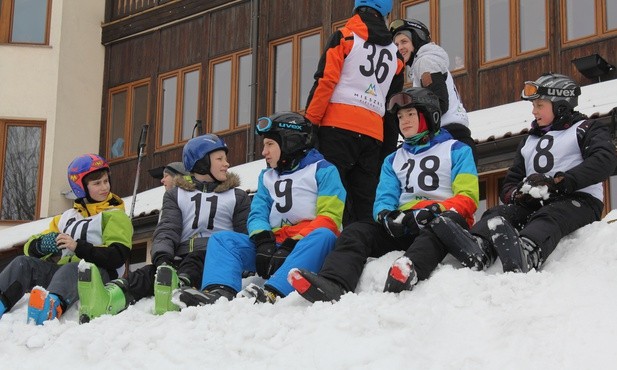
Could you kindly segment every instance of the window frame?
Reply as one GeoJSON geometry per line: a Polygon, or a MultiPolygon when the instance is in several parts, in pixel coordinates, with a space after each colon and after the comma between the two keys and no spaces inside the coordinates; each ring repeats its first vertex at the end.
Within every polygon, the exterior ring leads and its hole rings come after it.
{"type": "Polygon", "coordinates": [[[300,56],[301,40],[311,36],[319,35],[319,44],[323,50],[324,40],[324,35],[323,28],[319,27],[274,40],[270,41],[268,47],[268,57],[269,63],[268,70],[269,76],[268,80],[267,109],[268,115],[273,114],[275,109],[274,92],[276,67],[275,48],[280,45],[291,43],[292,49],[292,66],[291,71],[292,79],[291,84],[290,111],[297,112],[301,114],[305,113],[305,107],[301,106],[307,102],[301,102],[300,99],[301,94],[300,89],[301,77],[300,79],[301,65],[302,60],[300,56]]]}
{"type": "Polygon", "coordinates": [[[253,59],[252,50],[249,48],[213,59],[209,61],[208,70],[209,72],[207,97],[207,106],[206,131],[215,134],[220,135],[235,131],[240,129],[244,129],[250,126],[250,121],[245,123],[240,123],[238,111],[240,83],[240,59],[250,55],[253,59]],[[229,121],[226,130],[213,132],[213,117],[214,91],[214,83],[215,81],[214,70],[215,65],[223,63],[229,61],[231,62],[231,69],[230,84],[229,121]]]}
{"type": "Polygon", "coordinates": [[[197,109],[196,116],[198,120],[202,109],[200,109],[202,94],[202,85],[201,83],[203,75],[202,67],[201,63],[198,63],[164,73],[160,74],[157,79],[157,103],[156,122],[155,129],[156,133],[155,138],[155,151],[161,151],[184,143],[189,140],[182,139],[182,125],[184,101],[184,85],[185,75],[191,72],[199,71],[197,94],[197,109]],[[160,144],[162,131],[163,103],[163,80],[168,79],[176,76],[177,80],[176,90],[177,92],[176,96],[174,122],[174,138],[170,144],[160,144]]]}
{"type": "Polygon", "coordinates": [[[567,39],[568,24],[566,0],[559,0],[561,24],[560,23],[561,33],[561,43],[562,47],[567,47],[579,45],[602,38],[614,37],[617,33],[617,28],[610,30],[608,28],[608,18],[606,3],[607,0],[594,0],[596,10],[594,18],[595,20],[595,33],[590,35],[570,40],[567,39]]]}
{"type": "Polygon", "coordinates": [[[0,2],[0,44],[30,45],[49,45],[50,37],[51,14],[52,0],[47,0],[47,9],[44,40],[42,43],[34,42],[12,42],[12,31],[14,19],[14,4],[16,0],[5,0],[0,2]]]}
{"type": "Polygon", "coordinates": [[[549,51],[550,45],[550,7],[549,0],[544,0],[545,8],[545,46],[543,47],[523,52],[520,51],[520,33],[521,27],[520,0],[509,0],[509,8],[510,12],[509,19],[509,39],[510,47],[508,56],[487,61],[485,49],[486,43],[485,35],[486,25],[484,13],[486,0],[481,0],[479,4],[480,60],[480,68],[492,67],[498,65],[550,52],[549,51]]]}
{"type": "MultiPolygon", "coordinates": [[[[431,34],[431,41],[441,46],[440,40],[442,36],[440,30],[441,19],[440,6],[440,0],[407,0],[400,3],[400,15],[402,19],[406,18],[407,8],[416,5],[429,2],[429,13],[430,21],[428,26],[431,34]]],[[[452,75],[457,75],[467,73],[470,55],[470,45],[467,41],[467,37],[463,37],[463,43],[464,41],[463,49],[465,52],[465,57],[463,61],[463,67],[449,70],[452,75]]],[[[463,15],[462,13],[463,31],[467,30],[468,19],[466,10],[469,4],[468,0],[463,0],[463,15]]],[[[449,50],[445,51],[450,55],[449,50]]]]}
{"type": "MultiPolygon", "coordinates": [[[[32,220],[0,220],[0,225],[15,225],[33,221],[40,217],[41,204],[42,184],[44,169],[44,162],[46,129],[46,121],[42,120],[3,119],[0,119],[0,156],[2,165],[0,167],[0,179],[4,179],[5,165],[4,167],[5,160],[4,156],[7,149],[7,143],[6,136],[8,131],[7,128],[11,126],[30,127],[38,127],[41,131],[40,142],[39,165],[39,172],[37,175],[37,185],[38,191],[35,192],[35,199],[34,216],[32,220]]],[[[0,208],[2,203],[4,187],[4,183],[3,180],[0,184],[0,208]]]]}
{"type": "MultiPolygon", "coordinates": [[[[147,98],[146,117],[150,117],[150,78],[143,79],[124,84],[108,89],[107,104],[106,130],[105,151],[104,149],[105,157],[110,163],[136,158],[138,154],[137,149],[132,147],[133,138],[133,134],[135,126],[133,120],[134,92],[136,88],[147,86],[147,98]],[[126,91],[126,110],[124,113],[124,151],[125,155],[118,157],[112,158],[111,151],[112,142],[111,141],[113,124],[112,119],[113,108],[112,104],[113,100],[113,95],[126,91]]],[[[138,132],[141,132],[141,128],[138,132]]]]}

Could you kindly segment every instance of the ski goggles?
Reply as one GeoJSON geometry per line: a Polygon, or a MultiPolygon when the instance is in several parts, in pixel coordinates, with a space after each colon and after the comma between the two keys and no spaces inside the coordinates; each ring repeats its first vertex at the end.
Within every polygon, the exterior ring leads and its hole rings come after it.
{"type": "Polygon", "coordinates": [[[268,132],[272,128],[273,122],[269,117],[262,117],[257,120],[256,129],[256,131],[261,134],[268,132]]]}
{"type": "Polygon", "coordinates": [[[420,24],[416,22],[403,19],[396,19],[390,23],[389,28],[390,32],[394,35],[400,31],[405,30],[415,29],[419,31],[418,36],[425,41],[427,41],[425,34],[425,28],[420,24]]]}
{"type": "Polygon", "coordinates": [[[541,98],[542,96],[555,97],[561,97],[566,98],[579,96],[581,93],[580,87],[576,87],[571,89],[564,89],[549,87],[541,86],[536,83],[532,81],[526,81],[523,90],[521,94],[522,98],[528,100],[533,100],[541,98]]]}
{"type": "Polygon", "coordinates": [[[393,95],[389,100],[387,106],[387,110],[391,112],[396,108],[400,108],[405,107],[411,104],[416,102],[413,97],[408,94],[404,92],[400,92],[398,93],[393,95]]]}
{"type": "Polygon", "coordinates": [[[263,134],[271,131],[288,130],[296,131],[301,132],[305,132],[309,133],[311,130],[311,125],[301,125],[294,122],[277,122],[273,121],[268,117],[262,117],[258,119],[256,126],[256,130],[258,134],[263,134]]]}

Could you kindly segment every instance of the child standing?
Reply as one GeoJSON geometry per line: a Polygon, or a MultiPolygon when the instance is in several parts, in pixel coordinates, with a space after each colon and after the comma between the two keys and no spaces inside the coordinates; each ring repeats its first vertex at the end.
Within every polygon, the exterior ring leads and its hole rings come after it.
{"type": "Polygon", "coordinates": [[[469,232],[450,224],[450,234],[451,247],[464,249],[481,248],[490,252],[495,249],[502,263],[504,272],[525,272],[539,268],[554,250],[561,239],[572,232],[601,218],[603,209],[603,182],[612,174],[617,164],[617,159],[607,126],[595,120],[591,120],[574,110],[578,103],[580,88],[569,76],[547,72],[534,81],[526,82],[520,97],[533,103],[532,112],[535,118],[527,137],[521,141],[512,165],[506,175],[500,197],[503,204],[487,210],[469,232]]]}
{"type": "Polygon", "coordinates": [[[448,253],[438,229],[445,218],[467,228],[473,223],[473,214],[477,208],[479,193],[477,173],[470,147],[453,139],[447,131],[439,128],[440,114],[438,97],[427,89],[414,87],[392,96],[388,103],[388,109],[397,116],[401,133],[405,139],[403,146],[386,158],[382,167],[374,208],[375,221],[357,222],[344,229],[337,241],[334,251],[329,254],[319,274],[303,269],[292,269],[288,277],[289,281],[298,292],[309,301],[337,301],[346,292],[355,290],[368,257],[379,257],[396,250],[406,250],[405,254],[395,261],[388,274],[383,291],[394,292],[410,290],[419,279],[426,279],[448,253]]]}
{"type": "Polygon", "coordinates": [[[74,159],[68,167],[68,180],[73,192],[77,197],[72,208],[53,218],[47,231],[31,236],[24,247],[24,256],[17,256],[0,274],[0,316],[12,308],[27,291],[31,289],[28,310],[28,321],[41,325],[47,320],[58,318],[78,299],[77,279],[79,259],[87,261],[100,267],[102,281],[108,281],[122,275],[132,244],[133,228],[130,220],[124,211],[124,204],[121,198],[110,192],[109,166],[103,157],[93,154],[85,154],[74,159]]]}
{"type": "Polygon", "coordinates": [[[251,205],[248,223],[249,235],[227,231],[213,235],[208,246],[202,285],[203,291],[183,288],[175,293],[180,301],[189,306],[212,304],[221,297],[232,299],[241,288],[242,271],[254,271],[266,280],[263,287],[254,284],[248,285],[241,295],[262,302],[274,303],[278,298],[287,296],[293,289],[286,279],[287,273],[292,266],[300,266],[309,270],[318,271],[333,246],[341,225],[345,196],[345,192],[336,168],[324,158],[314,147],[314,136],[312,124],[298,113],[283,112],[259,119],[256,131],[263,136],[264,147],[262,153],[268,165],[259,175],[258,188],[251,205]]]}

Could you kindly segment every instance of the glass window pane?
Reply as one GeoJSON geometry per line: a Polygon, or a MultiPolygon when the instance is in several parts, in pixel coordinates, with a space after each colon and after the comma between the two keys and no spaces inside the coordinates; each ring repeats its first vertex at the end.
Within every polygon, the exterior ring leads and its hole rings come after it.
{"type": "Polygon", "coordinates": [[[45,39],[47,26],[47,12],[48,0],[21,0],[14,1],[13,20],[11,35],[11,42],[18,43],[45,43],[45,39]]]}
{"type": "Polygon", "coordinates": [[[595,28],[596,24],[595,19],[595,0],[566,0],[566,9],[567,41],[581,38],[595,34],[595,28]]]}
{"type": "Polygon", "coordinates": [[[127,105],[127,91],[122,91],[112,95],[111,100],[111,124],[109,142],[109,159],[119,158],[125,156],[125,133],[124,129],[127,123],[125,121],[127,105]]]}
{"type": "Polygon", "coordinates": [[[214,133],[230,129],[231,84],[232,73],[231,72],[231,61],[229,60],[224,62],[219,63],[214,66],[214,76],[212,96],[212,107],[211,112],[212,132],[214,133]]]}
{"type": "Polygon", "coordinates": [[[605,6],[606,12],[605,17],[606,15],[606,29],[609,30],[613,30],[617,29],[617,0],[605,0],[606,2],[605,6]]]}
{"type": "Polygon", "coordinates": [[[143,125],[148,123],[147,120],[148,96],[148,85],[143,85],[133,89],[133,99],[131,127],[131,146],[128,148],[130,153],[137,153],[140,136],[143,125]]]}
{"type": "Polygon", "coordinates": [[[164,145],[170,144],[174,142],[175,135],[176,113],[177,87],[177,78],[176,76],[163,80],[162,105],[161,104],[162,110],[161,118],[162,116],[159,144],[164,145]]]}
{"type": "Polygon", "coordinates": [[[182,140],[187,140],[191,138],[193,133],[193,129],[196,123],[198,110],[199,84],[199,78],[200,74],[199,70],[189,72],[184,75],[184,87],[183,96],[182,119],[182,140]]]}
{"type": "Polygon", "coordinates": [[[40,127],[24,126],[7,126],[5,151],[3,156],[4,164],[4,176],[2,180],[2,204],[0,220],[34,220],[36,211],[37,195],[39,193],[38,182],[40,169],[41,137],[42,132],[40,127]]]}
{"type": "Polygon", "coordinates": [[[544,1],[532,0],[520,0],[520,22],[519,26],[520,30],[520,52],[525,52],[533,50],[541,49],[546,47],[546,5],[544,1]]]}
{"type": "Polygon", "coordinates": [[[464,0],[451,0],[440,3],[440,45],[445,49],[449,56],[450,62],[450,70],[455,70],[465,68],[465,46],[464,7],[464,0]]]}
{"type": "Polygon", "coordinates": [[[314,73],[316,70],[320,59],[321,39],[320,34],[309,36],[301,39],[300,52],[300,98],[299,105],[300,109],[305,109],[306,103],[311,89],[314,83],[314,73]]]}
{"type": "Polygon", "coordinates": [[[250,54],[239,58],[238,98],[237,111],[238,123],[237,121],[238,126],[248,124],[250,123],[251,111],[250,113],[251,103],[251,82],[252,60],[252,55],[250,54]]]}
{"type": "Polygon", "coordinates": [[[485,35],[484,33],[485,47],[485,61],[490,61],[510,56],[510,25],[509,27],[510,15],[509,0],[485,0],[484,17],[485,35]]]}
{"type": "Polygon", "coordinates": [[[432,31],[430,19],[430,6],[428,1],[424,1],[426,2],[412,5],[405,8],[405,18],[409,19],[410,18],[418,20],[425,24],[428,28],[428,29],[432,31]]]}
{"type": "Polygon", "coordinates": [[[291,111],[291,105],[292,73],[292,44],[289,42],[275,47],[275,59],[274,94],[274,111],[291,111]]]}

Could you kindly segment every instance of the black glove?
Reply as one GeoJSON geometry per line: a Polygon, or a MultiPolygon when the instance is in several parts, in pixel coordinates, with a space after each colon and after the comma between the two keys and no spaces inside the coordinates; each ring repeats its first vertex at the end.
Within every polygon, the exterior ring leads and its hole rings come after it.
{"type": "Polygon", "coordinates": [[[154,256],[153,264],[157,267],[157,268],[162,265],[165,264],[175,267],[174,262],[173,264],[174,259],[175,258],[171,255],[167,253],[159,253],[154,256]]]}
{"type": "Polygon", "coordinates": [[[286,259],[288,255],[292,252],[295,246],[299,240],[291,238],[286,238],[283,242],[273,255],[270,261],[269,266],[268,274],[273,275],[282,265],[286,259]]]}
{"type": "Polygon", "coordinates": [[[557,195],[563,195],[570,194],[574,192],[575,188],[574,180],[570,178],[563,172],[557,172],[554,177],[554,186],[552,194],[557,195]]]}
{"type": "Polygon", "coordinates": [[[442,213],[441,206],[437,203],[433,203],[427,207],[419,210],[415,212],[415,219],[419,227],[424,227],[427,225],[438,216],[442,213]]]}
{"type": "Polygon", "coordinates": [[[51,232],[41,236],[40,238],[34,241],[35,242],[37,252],[43,255],[54,254],[60,253],[60,249],[58,247],[56,243],[56,239],[59,234],[56,232],[51,232]]]}
{"type": "Polygon", "coordinates": [[[544,205],[543,200],[547,200],[551,194],[555,193],[555,184],[553,178],[545,174],[535,173],[527,177],[517,185],[517,189],[512,194],[512,203],[522,206],[529,209],[539,209],[544,205]],[[542,194],[538,191],[534,191],[533,188],[538,188],[546,186],[548,193],[542,194]]]}
{"type": "Polygon", "coordinates": [[[271,259],[276,250],[276,244],[274,234],[270,231],[263,231],[254,235],[250,238],[256,246],[256,260],[255,262],[257,274],[265,279],[270,278],[269,268],[271,259]]]}
{"type": "Polygon", "coordinates": [[[390,235],[395,238],[400,237],[408,233],[417,233],[419,230],[412,211],[403,212],[399,210],[389,211],[385,210],[378,213],[378,220],[389,234],[390,235]]]}

